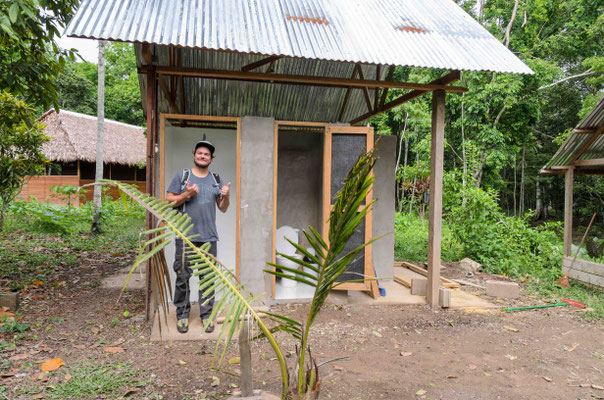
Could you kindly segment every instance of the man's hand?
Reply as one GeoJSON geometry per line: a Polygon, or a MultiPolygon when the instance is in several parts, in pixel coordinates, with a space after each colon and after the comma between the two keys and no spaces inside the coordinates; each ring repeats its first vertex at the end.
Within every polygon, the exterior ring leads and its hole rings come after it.
{"type": "Polygon", "coordinates": [[[226,186],[222,186],[221,188],[221,192],[220,196],[223,197],[227,197],[229,194],[231,182],[228,182],[226,186]]]}
{"type": "Polygon", "coordinates": [[[191,182],[187,182],[185,193],[187,199],[189,199],[193,197],[198,194],[199,190],[197,185],[195,184],[192,185],[191,182]]]}

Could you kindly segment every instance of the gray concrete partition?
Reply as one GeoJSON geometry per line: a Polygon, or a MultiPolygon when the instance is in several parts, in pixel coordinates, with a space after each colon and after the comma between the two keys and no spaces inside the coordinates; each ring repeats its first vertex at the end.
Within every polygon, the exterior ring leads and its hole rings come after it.
{"type": "Polygon", "coordinates": [[[242,117],[241,132],[240,215],[240,254],[239,279],[254,296],[265,293],[260,302],[264,305],[270,304],[271,298],[271,278],[262,271],[267,267],[266,262],[272,259],[273,188],[274,128],[274,119],[257,117],[242,117]]]}
{"type": "Polygon", "coordinates": [[[373,209],[372,228],[372,239],[384,234],[388,234],[372,244],[372,260],[376,270],[378,278],[387,278],[393,276],[394,251],[395,184],[395,174],[394,172],[396,160],[395,156],[396,152],[396,136],[380,136],[376,135],[375,138],[381,138],[381,142],[376,153],[377,160],[374,169],[375,180],[374,184],[373,197],[377,199],[373,209]]]}

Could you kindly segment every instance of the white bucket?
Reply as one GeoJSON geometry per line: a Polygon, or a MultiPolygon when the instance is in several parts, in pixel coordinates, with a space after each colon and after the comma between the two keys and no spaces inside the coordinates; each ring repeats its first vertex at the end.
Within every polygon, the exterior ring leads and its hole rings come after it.
{"type": "MultiPolygon", "coordinates": [[[[276,263],[284,266],[290,268],[297,268],[299,265],[292,261],[281,256],[277,255],[276,258],[276,263]]],[[[297,281],[283,277],[281,277],[281,287],[292,288],[297,286],[297,281]]],[[[299,254],[294,254],[293,257],[302,259],[302,258],[299,254]]],[[[288,274],[290,272],[283,271],[284,274],[288,274]]]]}

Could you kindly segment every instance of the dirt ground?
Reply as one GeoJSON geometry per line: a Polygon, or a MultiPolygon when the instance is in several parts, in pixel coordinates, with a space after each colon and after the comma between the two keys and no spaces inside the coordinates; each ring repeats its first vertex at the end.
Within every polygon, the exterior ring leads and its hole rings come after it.
{"type": "MultiPolygon", "coordinates": [[[[487,312],[442,311],[434,312],[424,306],[372,306],[327,304],[313,327],[311,346],[318,361],[347,356],[351,358],[326,364],[321,369],[321,399],[604,399],[604,324],[581,319],[582,311],[571,307],[560,307],[510,313],[494,310],[487,312]]],[[[5,368],[0,378],[0,384],[8,388],[0,396],[11,399],[50,398],[53,387],[67,380],[69,367],[84,363],[130,364],[137,371],[131,383],[112,394],[95,398],[172,399],[225,399],[238,385],[238,377],[210,369],[213,347],[211,342],[149,342],[151,325],[144,320],[144,295],[142,290],[129,291],[118,302],[119,290],[99,287],[100,279],[132,263],[129,257],[99,257],[60,277],[57,284],[29,287],[22,297],[22,322],[32,325],[26,338],[15,341],[16,348],[5,347],[0,354],[5,368]],[[49,374],[40,374],[40,361],[60,357],[66,365],[49,374]],[[107,346],[120,349],[109,353],[107,346]]],[[[258,342],[252,345],[255,386],[274,393],[280,393],[279,369],[268,343],[258,342]]],[[[276,307],[275,311],[298,317],[303,316],[308,306],[290,304],[276,307]]],[[[521,298],[500,305],[538,304],[540,300],[524,294],[521,298]]],[[[293,340],[282,334],[280,340],[285,349],[293,351],[293,340]]],[[[224,362],[222,369],[236,373],[238,365],[224,362]]],[[[227,359],[237,355],[236,345],[230,351],[227,359]]],[[[445,275],[463,274],[451,268],[445,275]]],[[[288,360],[293,364],[294,359],[290,352],[288,360]]]]}

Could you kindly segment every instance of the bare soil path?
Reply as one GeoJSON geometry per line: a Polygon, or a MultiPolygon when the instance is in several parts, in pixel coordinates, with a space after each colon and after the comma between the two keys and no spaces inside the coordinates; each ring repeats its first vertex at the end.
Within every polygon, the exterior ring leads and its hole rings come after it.
{"type": "MultiPolygon", "coordinates": [[[[322,367],[322,398],[332,399],[604,399],[604,325],[600,322],[590,322],[582,318],[582,311],[569,306],[513,313],[446,311],[433,312],[424,306],[358,306],[329,304],[321,313],[313,330],[312,349],[319,361],[345,356],[351,359],[333,362],[322,367]]],[[[32,325],[26,337],[15,341],[16,347],[7,346],[1,350],[2,368],[0,382],[5,388],[0,397],[12,399],[52,398],[54,387],[73,378],[69,369],[80,364],[106,363],[115,366],[130,365],[135,372],[125,386],[94,398],[171,399],[224,399],[235,389],[239,379],[227,373],[210,370],[213,342],[150,342],[150,324],[144,321],[144,295],[142,290],[131,290],[118,301],[119,290],[100,287],[97,283],[105,275],[114,273],[132,261],[128,259],[109,260],[100,258],[78,268],[78,276],[69,275],[52,287],[31,288],[25,294],[22,322],[32,325]],[[41,373],[40,362],[59,357],[66,364],[52,373],[41,373]]],[[[254,373],[257,387],[275,393],[280,389],[278,366],[267,343],[259,342],[253,345],[254,373]]],[[[281,305],[275,311],[299,317],[305,314],[306,305],[281,305]]],[[[286,336],[279,336],[285,348],[294,351],[293,342],[286,336]]],[[[225,362],[221,368],[236,373],[238,365],[225,362]]],[[[535,301],[530,296],[523,296],[515,305],[535,301]]],[[[228,354],[227,359],[237,355],[236,345],[228,354]]]]}

